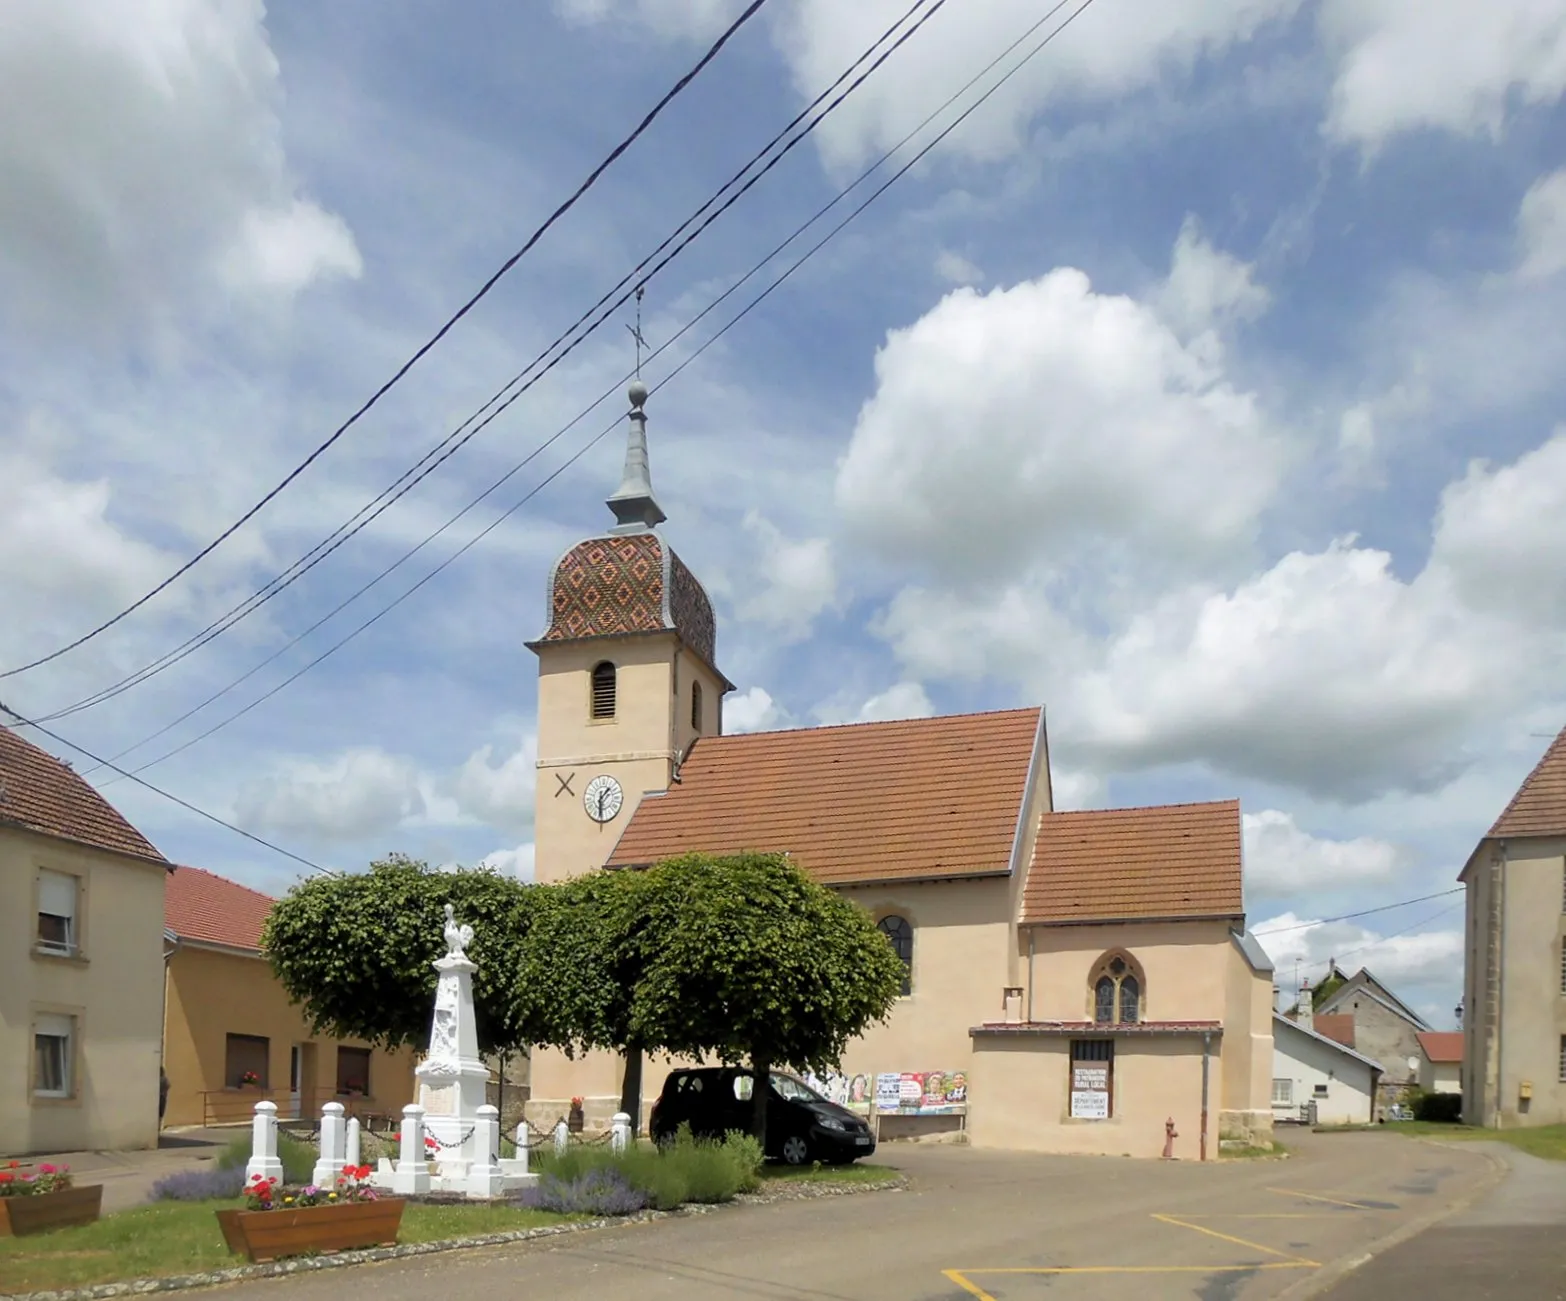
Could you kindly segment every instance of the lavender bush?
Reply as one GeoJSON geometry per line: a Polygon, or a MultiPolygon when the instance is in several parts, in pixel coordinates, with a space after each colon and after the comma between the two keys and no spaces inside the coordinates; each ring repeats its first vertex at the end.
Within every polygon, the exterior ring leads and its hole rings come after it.
{"type": "Polygon", "coordinates": [[[631,1185],[623,1173],[611,1166],[600,1166],[585,1171],[573,1178],[564,1179],[549,1173],[544,1174],[537,1185],[523,1192],[518,1200],[523,1207],[565,1214],[608,1216],[628,1215],[644,1209],[648,1202],[647,1194],[631,1185]]]}
{"type": "Polygon", "coordinates": [[[170,1174],[155,1182],[150,1193],[150,1201],[198,1201],[237,1198],[243,1190],[244,1172],[242,1168],[226,1168],[207,1167],[170,1174]]]}

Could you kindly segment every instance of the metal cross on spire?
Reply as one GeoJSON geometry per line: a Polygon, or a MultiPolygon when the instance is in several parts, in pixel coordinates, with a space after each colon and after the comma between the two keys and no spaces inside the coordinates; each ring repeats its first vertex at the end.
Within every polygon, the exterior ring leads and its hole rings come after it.
{"type": "Polygon", "coordinates": [[[625,326],[631,334],[635,343],[635,377],[640,380],[640,366],[642,355],[642,351],[647,345],[641,329],[641,305],[645,290],[645,285],[638,285],[635,294],[636,307],[635,312],[635,324],[625,326]]]}
{"type": "Polygon", "coordinates": [[[641,329],[641,303],[644,286],[638,286],[636,293],[637,306],[635,326],[628,326],[636,345],[636,375],[628,389],[631,410],[623,477],[619,489],[606,501],[617,521],[613,533],[641,532],[654,527],[667,518],[653,495],[647,447],[645,405],[649,391],[640,377],[641,354],[646,345],[641,329]]]}

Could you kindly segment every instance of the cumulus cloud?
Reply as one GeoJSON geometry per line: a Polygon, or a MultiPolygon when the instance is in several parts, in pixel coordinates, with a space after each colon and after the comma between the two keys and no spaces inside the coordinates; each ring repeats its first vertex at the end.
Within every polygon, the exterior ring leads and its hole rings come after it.
{"type": "Polygon", "coordinates": [[[5,110],[0,117],[0,276],[13,312],[64,315],[75,325],[97,327],[106,318],[134,325],[177,308],[177,299],[220,286],[236,292],[292,293],[323,276],[361,274],[361,258],[346,224],[302,193],[282,146],[280,69],[266,33],[262,0],[169,0],[153,6],[118,0],[76,6],[47,0],[12,0],[7,9],[0,61],[5,110]]]}
{"type": "Polygon", "coordinates": [[[759,623],[776,631],[786,641],[797,641],[807,636],[817,615],[837,601],[837,579],[831,543],[827,538],[790,539],[753,509],[744,517],[744,527],[754,540],[757,550],[756,571],[759,582],[736,603],[736,614],[742,620],[759,623]]]}
{"type": "Polygon", "coordinates": [[[934,266],[935,273],[940,279],[956,285],[973,285],[982,282],[985,277],[980,267],[966,256],[951,250],[942,250],[937,256],[934,266]]]}
{"type": "Polygon", "coordinates": [[[892,332],[876,356],[876,391],[861,411],[837,477],[836,499],[850,532],[950,579],[993,584],[1028,569],[1040,556],[1059,564],[1066,548],[1132,546],[1147,564],[1172,565],[1245,548],[1287,462],[1286,446],[1252,394],[1238,390],[1223,372],[1221,348],[1209,336],[1187,347],[1153,307],[1124,296],[1098,293],[1079,269],[1063,268],[1008,289],[954,291],[912,326],[892,332]]]}
{"type": "Polygon", "coordinates": [[[1490,0],[1478,5],[1463,0],[1324,0],[1318,15],[1322,38],[1338,67],[1324,128],[1332,139],[1373,150],[1398,133],[1424,128],[1499,137],[1518,108],[1554,103],[1566,88],[1566,11],[1551,0],[1490,0]]]}
{"type": "Polygon", "coordinates": [[[1255,280],[1254,267],[1213,246],[1202,234],[1197,220],[1187,216],[1178,235],[1169,276],[1157,290],[1153,300],[1161,316],[1186,338],[1233,323],[1254,320],[1266,310],[1270,301],[1269,291],[1255,280]]]}
{"type": "Polygon", "coordinates": [[[934,716],[934,707],[922,685],[918,682],[904,681],[866,699],[855,711],[839,711],[826,707],[818,713],[822,722],[843,722],[862,723],[927,718],[934,716]]]}
{"type": "Polygon", "coordinates": [[[535,878],[535,845],[530,842],[512,848],[493,851],[480,860],[481,865],[488,867],[503,875],[514,877],[525,882],[532,882],[535,878]]]}
{"type": "Polygon", "coordinates": [[[1345,840],[1317,837],[1300,828],[1292,815],[1272,808],[1242,815],[1246,886],[1249,897],[1275,897],[1362,886],[1383,886],[1399,874],[1403,859],[1396,845],[1366,835],[1345,840]]]}
{"type": "Polygon", "coordinates": [[[1050,778],[1053,811],[1061,812],[1076,811],[1106,807],[1108,784],[1102,775],[1090,771],[1052,767],[1050,778]]]}
{"type": "Polygon", "coordinates": [[[766,690],[759,686],[752,686],[744,692],[727,697],[723,704],[723,729],[726,734],[735,734],[774,730],[787,724],[787,714],[766,690]]]}
{"type": "Polygon", "coordinates": [[[493,745],[485,745],[469,756],[449,784],[448,793],[464,815],[498,829],[520,832],[532,829],[536,778],[537,734],[529,734],[517,749],[496,763],[493,745]]]}
{"type": "Polygon", "coordinates": [[[1518,274],[1525,279],[1541,279],[1566,270],[1566,167],[1537,180],[1525,194],[1520,206],[1517,223],[1517,236],[1521,256],[1518,274]]]}
{"type": "Polygon", "coordinates": [[[297,835],[328,842],[349,843],[394,830],[405,821],[425,813],[426,804],[417,767],[410,761],[373,747],[355,748],[325,762],[309,759],[284,760],[272,772],[243,786],[235,802],[237,823],[249,829],[285,836],[297,835]]]}

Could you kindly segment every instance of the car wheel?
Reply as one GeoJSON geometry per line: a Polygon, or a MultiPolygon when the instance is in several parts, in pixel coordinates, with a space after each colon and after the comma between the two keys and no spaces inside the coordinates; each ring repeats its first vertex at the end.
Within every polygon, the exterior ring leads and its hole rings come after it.
{"type": "Polygon", "coordinates": [[[793,1135],[784,1140],[781,1149],[782,1159],[789,1165],[802,1165],[808,1161],[810,1154],[808,1141],[803,1137],[798,1135],[793,1135]]]}

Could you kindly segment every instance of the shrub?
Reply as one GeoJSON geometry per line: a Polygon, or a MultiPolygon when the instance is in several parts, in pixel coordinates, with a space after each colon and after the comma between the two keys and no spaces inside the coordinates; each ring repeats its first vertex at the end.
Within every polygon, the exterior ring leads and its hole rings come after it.
{"type": "Polygon", "coordinates": [[[1420,1121],[1443,1123],[1457,1123],[1461,1119],[1462,1099],[1460,1094],[1448,1093],[1421,1093],[1415,1097],[1413,1104],[1414,1118],[1420,1121]]]}
{"type": "Polygon", "coordinates": [[[725,1137],[723,1147],[735,1162],[740,1178],[738,1191],[747,1192],[754,1191],[760,1187],[761,1176],[765,1161],[764,1149],[760,1141],[751,1134],[740,1131],[731,1131],[725,1137]]]}
{"type": "Polygon", "coordinates": [[[517,1200],[523,1207],[565,1214],[583,1214],[601,1216],[628,1215],[644,1209],[648,1204],[647,1194],[631,1184],[621,1170],[611,1165],[600,1165],[567,1180],[553,1173],[542,1174],[539,1184],[523,1192],[517,1200]]]}
{"type": "Polygon", "coordinates": [[[231,1166],[206,1167],[179,1172],[164,1177],[155,1182],[148,1198],[153,1201],[199,1201],[237,1198],[243,1190],[244,1177],[242,1168],[231,1166]]]}
{"type": "MultiPolygon", "coordinates": [[[[278,1138],[278,1155],[284,1170],[283,1182],[292,1185],[306,1185],[312,1180],[318,1153],[312,1145],[289,1134],[280,1132],[278,1138]]],[[[218,1168],[243,1170],[250,1158],[252,1150],[252,1137],[247,1133],[230,1141],[217,1158],[218,1168]]]]}

